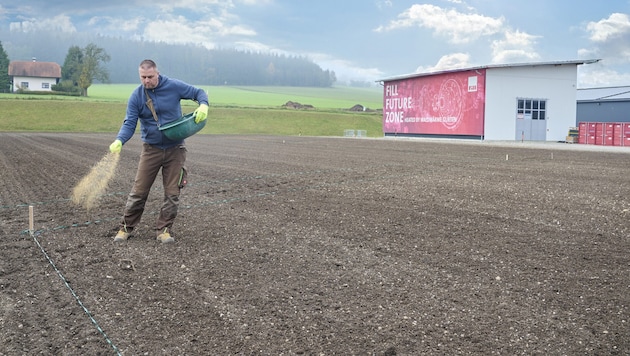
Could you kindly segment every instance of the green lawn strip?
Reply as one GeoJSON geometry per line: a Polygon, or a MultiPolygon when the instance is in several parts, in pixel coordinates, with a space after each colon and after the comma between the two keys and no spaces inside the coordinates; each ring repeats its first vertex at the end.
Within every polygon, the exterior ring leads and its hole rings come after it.
{"type": "MultiPolygon", "coordinates": [[[[365,130],[370,137],[382,137],[382,115],[377,112],[354,112],[336,109],[320,110],[300,110],[281,108],[229,107],[211,105],[208,122],[202,133],[215,134],[260,134],[283,135],[332,136],[342,136],[345,129],[365,130]]],[[[122,101],[72,100],[48,98],[44,99],[13,99],[0,97],[0,131],[26,132],[117,132],[125,115],[126,103],[122,101]]],[[[194,103],[182,102],[182,109],[184,113],[193,111],[195,107],[194,103]]]]}

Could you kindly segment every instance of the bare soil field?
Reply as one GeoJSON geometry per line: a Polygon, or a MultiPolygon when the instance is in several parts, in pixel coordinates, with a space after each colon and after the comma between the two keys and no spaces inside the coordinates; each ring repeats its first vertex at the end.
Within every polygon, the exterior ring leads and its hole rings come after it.
{"type": "Polygon", "coordinates": [[[73,186],[105,155],[114,135],[82,134],[0,133],[1,194],[0,199],[0,355],[419,355],[630,355],[630,185],[630,150],[590,151],[568,143],[538,147],[525,144],[494,145],[481,142],[457,143],[424,140],[198,135],[187,140],[189,183],[182,193],[179,216],[173,229],[176,243],[163,245],[156,241],[153,227],[162,199],[161,180],[156,181],[141,224],[129,241],[118,245],[112,242],[135,172],[140,146],[139,134],[124,146],[117,172],[96,209],[86,211],[69,200],[73,186]],[[33,206],[34,228],[29,231],[29,206],[33,206]]]}

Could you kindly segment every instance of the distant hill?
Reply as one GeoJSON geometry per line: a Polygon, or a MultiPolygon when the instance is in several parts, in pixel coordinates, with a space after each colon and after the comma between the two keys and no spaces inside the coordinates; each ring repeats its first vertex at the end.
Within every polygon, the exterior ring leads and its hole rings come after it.
{"type": "Polygon", "coordinates": [[[102,48],[111,56],[111,61],[103,64],[108,70],[111,83],[138,83],[137,65],[144,59],[149,58],[155,60],[158,64],[160,71],[168,76],[180,79],[190,83],[208,85],[253,85],[330,87],[337,81],[334,71],[325,70],[307,58],[265,53],[244,52],[233,49],[221,49],[211,50],[201,46],[189,45],[179,45],[123,39],[87,34],[38,32],[22,33],[7,31],[0,31],[0,40],[11,61],[36,59],[42,61],[58,62],[62,66],[70,46],[85,47],[88,43],[93,43],[102,48]]]}

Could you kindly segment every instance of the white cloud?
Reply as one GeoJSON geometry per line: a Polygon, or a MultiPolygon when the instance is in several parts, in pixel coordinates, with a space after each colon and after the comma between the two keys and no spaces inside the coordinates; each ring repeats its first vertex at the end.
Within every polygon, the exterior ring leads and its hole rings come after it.
{"type": "Polygon", "coordinates": [[[9,27],[11,31],[32,32],[42,30],[55,32],[54,31],[70,33],[75,33],[77,31],[69,16],[63,15],[58,15],[52,18],[34,19],[30,19],[23,21],[10,23],[9,27]]]}
{"type": "Polygon", "coordinates": [[[236,7],[236,3],[242,4],[246,6],[263,6],[268,4],[272,4],[274,0],[173,0],[157,4],[158,8],[163,12],[168,13],[172,13],[176,11],[176,9],[185,9],[194,10],[201,14],[211,14],[222,13],[222,15],[226,15],[228,10],[236,7]]]}
{"type": "Polygon", "coordinates": [[[259,42],[253,41],[235,41],[234,44],[234,48],[238,50],[242,50],[254,52],[267,53],[276,53],[280,54],[291,55],[290,53],[281,50],[275,49],[265,44],[259,42]]]}
{"type": "Polygon", "coordinates": [[[161,12],[172,13],[176,9],[191,9],[196,10],[202,13],[208,12],[208,9],[213,9],[219,6],[224,8],[228,8],[233,7],[233,2],[228,0],[229,1],[221,0],[170,0],[172,1],[162,2],[154,5],[159,8],[161,12]]]}
{"type": "Polygon", "coordinates": [[[194,30],[194,27],[186,21],[168,20],[159,20],[157,21],[151,21],[144,29],[143,35],[146,40],[160,42],[185,44],[186,43],[202,44],[208,48],[212,48],[212,45],[207,36],[194,30]]]}
{"type": "Polygon", "coordinates": [[[246,5],[264,5],[273,3],[274,0],[238,0],[238,2],[240,2],[246,5]]]}
{"type": "Polygon", "coordinates": [[[114,17],[106,16],[96,16],[91,18],[87,23],[91,26],[97,26],[102,23],[104,23],[104,32],[115,32],[119,31],[128,32],[135,32],[139,30],[141,25],[146,21],[144,18],[139,17],[124,19],[114,17]]]}
{"type": "Polygon", "coordinates": [[[586,25],[586,29],[590,34],[590,40],[596,42],[605,42],[619,38],[627,37],[630,33],[630,20],[627,14],[617,13],[613,13],[607,19],[603,19],[597,22],[590,22],[586,25]]]}
{"type": "Polygon", "coordinates": [[[436,34],[448,37],[449,42],[457,44],[462,44],[469,43],[483,36],[488,36],[500,32],[504,24],[504,17],[494,18],[473,13],[462,13],[454,9],[447,10],[434,5],[424,4],[415,4],[399,15],[397,20],[392,21],[386,26],[380,26],[374,31],[383,32],[416,26],[426,28],[433,30],[436,34]]]}
{"type": "Polygon", "coordinates": [[[462,68],[470,67],[470,55],[466,53],[453,53],[441,57],[438,62],[435,66],[427,67],[423,67],[421,66],[416,69],[416,73],[424,73],[441,71],[462,68]]]}
{"type": "Polygon", "coordinates": [[[595,69],[590,69],[591,64],[586,66],[578,66],[578,88],[604,87],[613,86],[626,86],[630,81],[630,73],[620,73],[614,70],[603,67],[598,67],[595,69]]]}
{"type": "Polygon", "coordinates": [[[334,71],[339,82],[345,82],[353,80],[370,81],[375,81],[382,78],[384,74],[383,72],[376,68],[365,68],[358,66],[353,62],[341,59],[335,58],[329,55],[320,53],[313,53],[308,56],[312,60],[322,68],[334,71]]]}
{"type": "Polygon", "coordinates": [[[589,33],[589,38],[595,47],[580,49],[579,54],[583,56],[589,55],[604,59],[609,64],[613,65],[617,64],[630,63],[630,18],[625,14],[615,13],[610,15],[607,19],[603,19],[597,22],[589,22],[584,29],[589,33]]]}
{"type": "Polygon", "coordinates": [[[391,8],[393,4],[391,0],[376,0],[375,3],[375,4],[378,9],[382,9],[386,7],[389,8],[391,8]]]}
{"type": "Polygon", "coordinates": [[[585,59],[590,59],[598,56],[597,50],[595,49],[588,49],[584,48],[578,50],[578,58],[585,59]]]}
{"type": "Polygon", "coordinates": [[[176,17],[171,19],[152,21],[148,23],[144,30],[143,37],[147,40],[159,42],[186,44],[190,43],[195,44],[202,45],[208,48],[214,48],[219,41],[224,37],[235,36],[255,36],[257,32],[239,25],[227,25],[218,18],[214,18],[204,21],[191,22],[182,17],[176,17]]]}
{"type": "Polygon", "coordinates": [[[256,31],[241,22],[239,18],[232,12],[235,7],[235,3],[240,3],[246,6],[261,6],[272,2],[274,0],[175,0],[159,4],[160,14],[158,20],[149,22],[143,34],[146,39],[171,43],[191,43],[202,44],[210,49],[220,41],[220,37],[228,37],[232,36],[243,37],[257,36],[256,31]],[[173,16],[182,9],[195,11],[193,17],[173,16]],[[161,29],[160,26],[165,26],[168,30],[161,29]],[[171,32],[175,30],[187,32],[171,32]],[[154,22],[158,23],[157,27],[154,22]]]}
{"type": "Polygon", "coordinates": [[[209,20],[196,23],[195,29],[202,32],[206,32],[210,35],[221,36],[234,36],[232,35],[241,36],[255,36],[257,32],[244,26],[238,25],[229,25],[219,19],[214,18],[209,20]]]}
{"type": "Polygon", "coordinates": [[[537,36],[532,35],[516,30],[518,31],[507,30],[504,34],[504,38],[500,40],[494,40],[491,45],[492,51],[492,63],[507,63],[521,61],[527,61],[538,60],[541,56],[535,51],[534,47],[537,36]]]}

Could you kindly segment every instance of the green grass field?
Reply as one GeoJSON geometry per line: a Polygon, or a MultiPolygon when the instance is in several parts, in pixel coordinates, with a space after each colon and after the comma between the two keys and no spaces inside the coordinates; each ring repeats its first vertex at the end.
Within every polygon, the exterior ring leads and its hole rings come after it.
{"type": "MultiPolygon", "coordinates": [[[[200,86],[209,92],[210,103],[209,121],[201,133],[212,134],[252,134],[330,136],[342,136],[345,129],[366,130],[369,137],[382,137],[382,116],[380,112],[354,112],[347,110],[358,104],[371,109],[382,109],[382,90],[378,88],[355,88],[343,87],[321,88],[269,87],[227,87],[200,86]],[[315,110],[295,110],[281,107],[289,101],[313,105],[315,110]]],[[[60,96],[23,94],[0,94],[0,131],[79,132],[117,132],[125,114],[127,98],[137,84],[95,84],[88,89],[88,98],[60,96]]],[[[196,103],[183,100],[182,109],[184,113],[194,111],[196,103]]]]}
{"type": "MultiPolygon", "coordinates": [[[[259,87],[255,86],[243,87],[217,86],[199,86],[207,91],[212,105],[221,106],[259,107],[280,107],[288,101],[298,102],[302,104],[309,104],[318,109],[347,109],[360,104],[372,109],[382,108],[382,88],[357,88],[343,87],[323,88],[301,87],[259,87]]],[[[109,101],[126,100],[133,89],[137,88],[136,84],[101,84],[90,87],[88,92],[91,99],[109,101]]]]}

